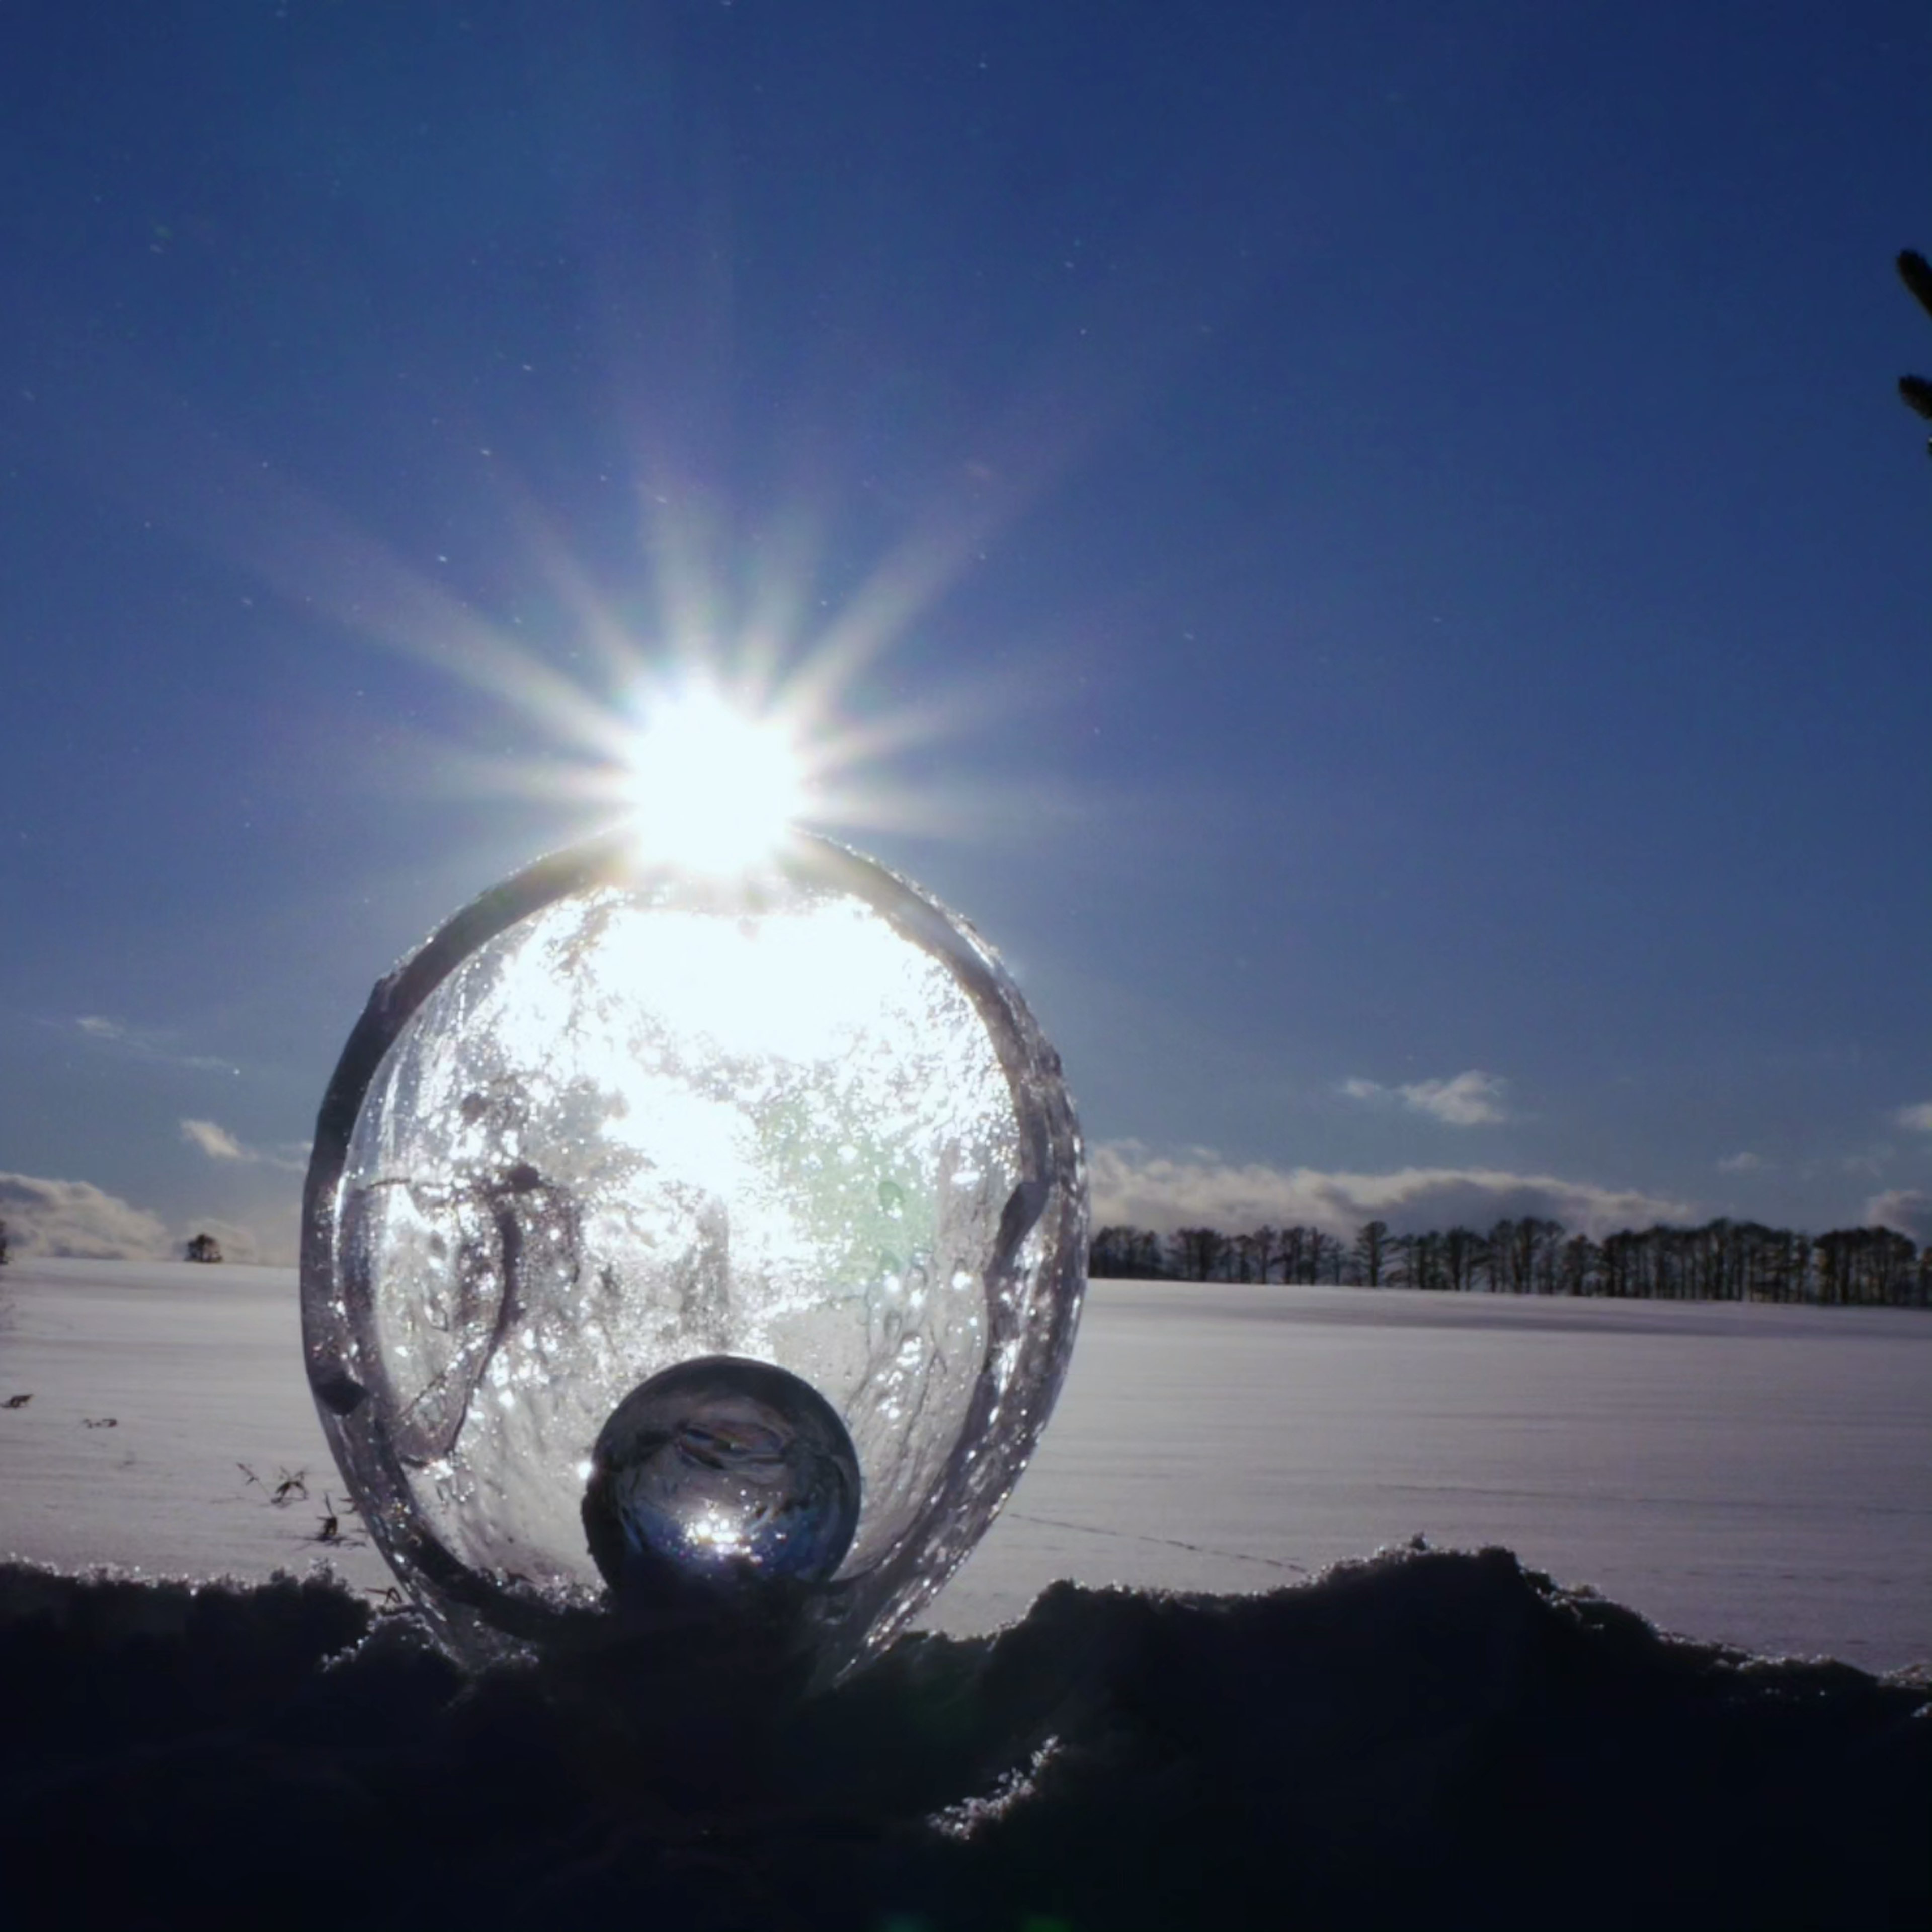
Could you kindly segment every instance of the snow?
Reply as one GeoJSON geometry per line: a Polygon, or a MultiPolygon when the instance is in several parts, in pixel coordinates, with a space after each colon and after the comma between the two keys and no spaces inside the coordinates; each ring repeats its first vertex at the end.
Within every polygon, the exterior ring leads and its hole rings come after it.
{"type": "Polygon", "coordinates": [[[1921,1311],[1449,1297],[1415,1291],[1096,1283],[1064,1392],[1036,1460],[1005,1514],[934,1607],[944,1628],[979,1630],[1013,1617],[1054,1577],[1218,1591],[1262,1589],[1420,1533],[1438,1547],[1502,1544],[1569,1586],[1590,1585],[1670,1630],[1770,1654],[1828,1654],[1878,1671],[1932,1658],[1932,1318],[1921,1311]]]}
{"type": "Polygon", "coordinates": [[[28,1260],[0,1270],[0,1402],[22,1393],[32,1399],[19,1410],[0,1409],[0,1454],[7,1477],[0,1492],[0,1552],[74,1570],[104,1563],[160,1576],[262,1577],[329,1553],[356,1584],[386,1586],[387,1568],[368,1546],[326,1550],[316,1543],[326,1495],[341,1493],[302,1371],[294,1270],[233,1265],[28,1260]],[[305,1473],[309,1495],[275,1508],[268,1495],[280,1476],[305,1473]]]}
{"type": "Polygon", "coordinates": [[[0,1397],[32,1396],[0,1414],[0,1549],[61,1566],[138,1565],[146,1577],[95,1577],[0,1564],[0,1926],[532,1927],[615,1922],[836,1932],[852,1925],[1011,1925],[1922,1926],[1932,1908],[1932,1675],[1891,1676],[1670,1640],[1618,1604],[1557,1588],[1500,1549],[1330,1560],[1424,1528],[1441,1543],[1506,1539],[1530,1559],[1685,1628],[1884,1665],[1925,1654],[1929,1321],[1887,1312],[1508,1304],[1356,1291],[1097,1285],[1063,1406],[1014,1504],[936,1608],[958,1630],[1016,1616],[1039,1586],[1062,1574],[1222,1592],[1193,1596],[1054,1585],[994,1636],[912,1636],[829,1694],[799,1702],[775,1677],[642,1642],[467,1678],[406,1616],[379,1616],[382,1569],[368,1547],[316,1540],[333,1484],[300,1369],[293,1277],[284,1270],[26,1262],[0,1275],[0,1397]],[[157,1573],[262,1577],[327,1554],[342,1579],[182,1586],[157,1573]],[[309,1493],[277,1508],[268,1491],[304,1471],[309,1493]]]}
{"type": "Polygon", "coordinates": [[[1932,1717],[1926,1678],[1880,1680],[1839,1664],[1765,1661],[1664,1639],[1641,1618],[1600,1600],[1564,1594],[1494,1549],[1479,1554],[1399,1551],[1266,1594],[1186,1597],[1058,1585],[997,1637],[906,1637],[843,1685],[802,1702],[736,1650],[724,1665],[649,1640],[466,1676],[405,1616],[373,1620],[368,1602],[323,1580],[239,1587],[92,1580],[0,1564],[0,1924],[11,1928],[506,1928],[640,1924],[722,1932],[848,1932],[851,1927],[1171,1928],[1216,1926],[1587,1928],[1924,1927],[1932,1912],[1932,1717]]]}
{"type": "MultiPolygon", "coordinates": [[[[928,1624],[962,1634],[1012,1620],[1055,1579],[1227,1592],[1267,1589],[1421,1532],[1438,1547],[1502,1544],[1566,1585],[1590,1585],[1669,1629],[1769,1654],[1830,1655],[1877,1671],[1932,1658],[1932,1318],[1911,1311],[1454,1298],[1401,1292],[1102,1282],[1094,1286],[1066,1388],[1033,1468],[985,1543],[934,1605],[928,1624]]],[[[25,1260],[0,1271],[0,1399],[30,1393],[30,1403],[0,1412],[0,1553],[74,1570],[105,1562],[155,1575],[262,1576],[327,1555],[355,1588],[381,1591],[387,1570],[360,1541],[318,1543],[326,1495],[342,1499],[301,1371],[295,1277],[289,1270],[25,1260]],[[309,1492],[276,1508],[266,1492],[300,1472],[309,1492]]]]}

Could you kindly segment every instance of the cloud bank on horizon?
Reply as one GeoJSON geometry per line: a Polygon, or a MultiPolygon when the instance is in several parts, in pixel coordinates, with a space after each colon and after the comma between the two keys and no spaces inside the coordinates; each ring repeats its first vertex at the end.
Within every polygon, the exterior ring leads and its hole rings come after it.
{"type": "Polygon", "coordinates": [[[4,1224],[9,1252],[22,1258],[146,1261],[179,1259],[188,1235],[204,1232],[213,1234],[230,1261],[292,1264],[296,1257],[278,1240],[226,1216],[191,1216],[172,1230],[161,1216],[85,1180],[0,1172],[0,1223],[4,1224]]]}
{"type": "Polygon", "coordinates": [[[1865,1206],[1864,1219],[1867,1225],[1889,1228],[1922,1242],[1932,1240],[1932,1194],[1917,1187],[1887,1190],[1870,1197],[1865,1206]]]}
{"type": "Polygon", "coordinates": [[[1382,1220],[1400,1232],[1460,1225],[1487,1226],[1504,1217],[1545,1216],[1593,1238],[1620,1228],[1697,1219],[1694,1204],[1681,1199],[1560,1178],[1483,1168],[1411,1167],[1382,1173],[1355,1173],[1225,1162],[1204,1149],[1177,1160],[1130,1141],[1101,1144],[1090,1151],[1090,1183],[1095,1226],[1122,1222],[1165,1234],[1194,1223],[1238,1231],[1264,1225],[1312,1226],[1334,1235],[1350,1234],[1369,1220],[1382,1220]]]}
{"type": "Polygon", "coordinates": [[[10,1249],[20,1255],[37,1257],[98,1259],[154,1259],[170,1252],[168,1228],[158,1216],[85,1181],[0,1173],[0,1219],[6,1222],[10,1249]]]}

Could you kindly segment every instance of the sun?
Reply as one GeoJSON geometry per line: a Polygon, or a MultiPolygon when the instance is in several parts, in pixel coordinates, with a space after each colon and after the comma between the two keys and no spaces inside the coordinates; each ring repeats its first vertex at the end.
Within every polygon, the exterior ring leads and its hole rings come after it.
{"type": "Polygon", "coordinates": [[[647,860],[722,875],[742,873],[768,860],[784,841],[810,802],[807,760],[793,724],[776,708],[761,713],[732,698],[710,679],[694,674],[683,682],[645,692],[635,700],[640,721],[625,757],[622,788],[638,852],[647,860]]]}
{"type": "Polygon", "coordinates": [[[764,869],[803,828],[829,836],[968,837],[980,814],[1011,810],[1011,786],[991,794],[938,777],[932,749],[1020,703],[1037,707],[1042,680],[1039,654],[1026,658],[1023,688],[1009,677],[927,676],[916,698],[889,701],[874,669],[957,574],[964,536],[923,530],[887,554],[838,607],[815,595],[818,554],[803,540],[734,571],[668,512],[648,518],[641,569],[607,589],[533,507],[524,506],[528,567],[550,608],[541,632],[486,617],[372,544],[365,556],[344,542],[349,576],[380,592],[335,606],[362,638],[397,650],[492,700],[515,729],[512,742],[483,748],[398,728],[417,782],[448,796],[520,799],[540,810],[546,836],[628,836],[640,861],[733,878],[764,869]]]}

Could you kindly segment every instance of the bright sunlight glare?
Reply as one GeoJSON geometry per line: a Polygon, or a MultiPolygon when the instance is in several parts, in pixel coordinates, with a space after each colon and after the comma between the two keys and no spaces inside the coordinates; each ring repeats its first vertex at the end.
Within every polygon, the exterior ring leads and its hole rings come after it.
{"type": "Polygon", "coordinates": [[[807,802],[805,765],[796,737],[782,719],[773,715],[753,716],[709,683],[695,682],[646,699],[643,722],[628,754],[626,786],[639,847],[649,856],[702,871],[726,874],[754,867],[776,850],[807,802]]]}

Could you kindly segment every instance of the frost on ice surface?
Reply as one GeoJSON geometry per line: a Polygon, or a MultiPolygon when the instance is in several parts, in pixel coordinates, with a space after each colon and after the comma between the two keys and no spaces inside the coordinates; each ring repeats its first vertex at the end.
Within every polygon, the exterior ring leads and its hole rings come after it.
{"type": "Polygon", "coordinates": [[[848,1435],[860,1473],[856,1526],[836,1580],[848,1647],[904,1619],[962,1557],[1024,1463],[1064,1367],[1082,1274],[1084,1200],[1078,1143],[1054,1060],[1007,980],[964,928],[886,873],[826,847],[750,891],[697,884],[678,874],[628,878],[605,859],[549,872],[542,891],[477,935],[432,976],[412,962],[386,986],[424,981],[396,1024],[393,992],[370,1004],[388,1037],[358,1101],[334,1172],[313,1176],[304,1284],[311,1377],[344,1467],[371,1498],[370,1527],[412,1589],[448,1597],[441,1574],[587,1604],[603,1586],[580,1516],[592,1450],[616,1408],[640,1383],[697,1357],[776,1364],[825,1400],[848,1435]],[[1006,1454],[968,1454],[1004,1402],[1021,1412],[1006,1454]],[[373,1395],[342,1408],[344,1387],[373,1395]]]}

